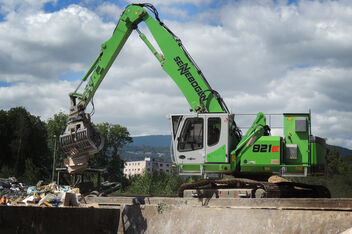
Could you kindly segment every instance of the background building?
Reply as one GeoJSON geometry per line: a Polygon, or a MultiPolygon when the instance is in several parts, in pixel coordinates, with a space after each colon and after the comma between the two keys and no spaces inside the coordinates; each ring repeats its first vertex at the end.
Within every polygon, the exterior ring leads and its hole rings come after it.
{"type": "Polygon", "coordinates": [[[168,162],[160,162],[153,160],[149,158],[145,158],[144,160],[140,161],[133,161],[127,162],[126,161],[123,173],[124,171],[124,176],[128,178],[129,177],[133,175],[141,174],[145,171],[150,172],[154,170],[155,171],[159,172],[163,171],[167,174],[171,174],[171,167],[172,163],[168,162]]]}

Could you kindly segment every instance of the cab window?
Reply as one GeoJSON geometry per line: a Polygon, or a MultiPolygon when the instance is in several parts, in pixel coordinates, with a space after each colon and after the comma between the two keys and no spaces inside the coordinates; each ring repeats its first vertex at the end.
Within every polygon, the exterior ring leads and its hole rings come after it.
{"type": "Polygon", "coordinates": [[[217,144],[218,143],[220,138],[221,124],[221,119],[219,118],[209,118],[208,121],[208,133],[207,142],[208,146],[212,146],[217,144]]]}
{"type": "Polygon", "coordinates": [[[178,151],[189,151],[193,150],[202,149],[203,147],[203,130],[204,122],[202,118],[190,118],[186,119],[180,136],[178,142],[178,151]]]}
{"type": "Polygon", "coordinates": [[[177,131],[179,127],[179,125],[182,119],[182,116],[172,116],[172,120],[173,134],[173,136],[174,140],[177,133],[177,131]]]}

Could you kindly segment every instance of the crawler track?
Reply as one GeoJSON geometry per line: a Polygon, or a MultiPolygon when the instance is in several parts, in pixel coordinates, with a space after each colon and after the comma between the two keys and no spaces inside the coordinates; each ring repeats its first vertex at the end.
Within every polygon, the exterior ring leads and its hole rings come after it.
{"type": "Polygon", "coordinates": [[[331,198],[330,193],[328,189],[323,186],[302,184],[298,183],[288,182],[271,183],[267,182],[259,181],[243,178],[236,178],[232,179],[228,179],[224,180],[216,179],[207,179],[192,183],[187,183],[180,186],[178,193],[179,197],[183,197],[183,192],[188,189],[204,189],[208,188],[213,189],[227,188],[240,189],[240,188],[253,189],[255,192],[255,197],[258,198],[331,198]]]}

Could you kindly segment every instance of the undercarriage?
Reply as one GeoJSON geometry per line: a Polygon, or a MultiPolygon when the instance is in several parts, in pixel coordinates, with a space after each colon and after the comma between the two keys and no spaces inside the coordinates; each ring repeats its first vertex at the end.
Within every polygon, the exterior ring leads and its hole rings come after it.
{"type": "Polygon", "coordinates": [[[286,181],[276,182],[259,181],[243,178],[235,178],[231,179],[206,179],[195,182],[182,184],[178,192],[179,197],[192,197],[203,198],[220,197],[255,198],[330,198],[331,196],[329,191],[326,187],[318,185],[311,185],[286,181]]]}

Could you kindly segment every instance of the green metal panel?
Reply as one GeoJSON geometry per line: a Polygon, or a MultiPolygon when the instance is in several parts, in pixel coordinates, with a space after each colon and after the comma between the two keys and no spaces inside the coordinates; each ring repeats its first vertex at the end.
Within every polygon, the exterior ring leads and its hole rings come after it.
{"type": "Polygon", "coordinates": [[[255,143],[250,146],[246,152],[240,159],[241,172],[250,172],[248,171],[256,172],[263,171],[270,172],[274,170],[280,170],[281,152],[281,137],[277,136],[261,136],[255,143]]]}
{"type": "Polygon", "coordinates": [[[203,166],[203,172],[207,173],[216,172],[230,172],[231,170],[231,165],[229,164],[202,164],[204,165],[196,164],[177,164],[177,166],[181,166],[184,173],[185,172],[200,172],[201,170],[201,166],[203,166]]]}
{"type": "Polygon", "coordinates": [[[222,146],[218,149],[215,151],[211,153],[207,154],[207,162],[226,162],[226,145],[224,145],[222,146]]]}
{"type": "Polygon", "coordinates": [[[285,151],[284,159],[284,163],[288,165],[292,165],[309,164],[310,162],[310,144],[309,146],[310,137],[309,133],[310,115],[308,114],[284,114],[284,134],[286,145],[297,145],[297,156],[295,157],[288,154],[288,150],[285,151]],[[298,120],[303,118],[306,122],[306,127],[305,131],[297,131],[298,126],[296,126],[298,120]]]}

